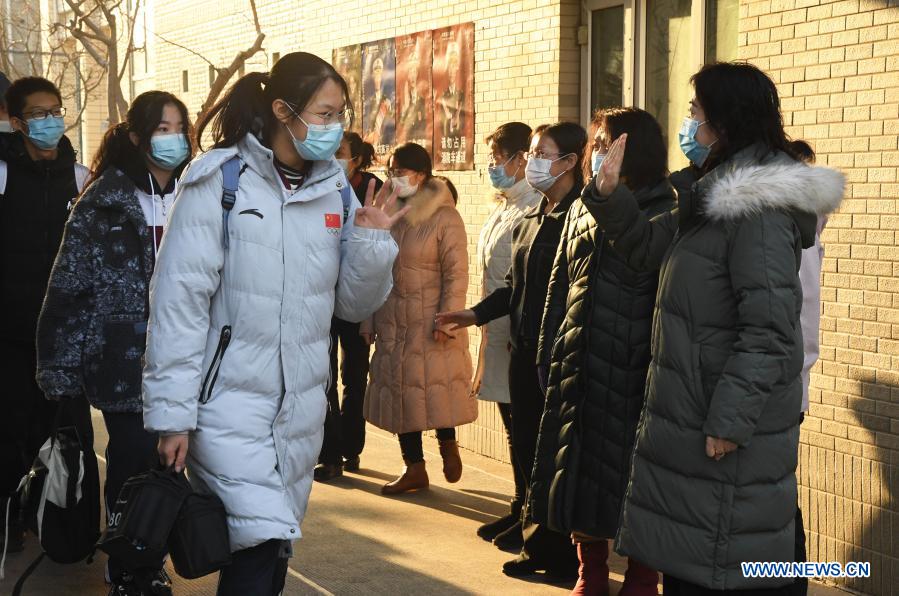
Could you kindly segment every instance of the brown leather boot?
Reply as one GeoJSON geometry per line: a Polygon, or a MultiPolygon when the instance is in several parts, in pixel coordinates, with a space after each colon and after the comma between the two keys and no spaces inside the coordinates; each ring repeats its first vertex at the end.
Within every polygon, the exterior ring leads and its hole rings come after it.
{"type": "Polygon", "coordinates": [[[429,480],[424,461],[411,464],[407,463],[401,476],[395,480],[382,486],[381,491],[383,495],[391,495],[427,489],[429,485],[429,480]]]}
{"type": "Polygon", "coordinates": [[[443,462],[443,471],[445,479],[450,483],[454,483],[459,481],[461,477],[463,468],[457,441],[455,440],[439,440],[439,449],[443,462]]]}

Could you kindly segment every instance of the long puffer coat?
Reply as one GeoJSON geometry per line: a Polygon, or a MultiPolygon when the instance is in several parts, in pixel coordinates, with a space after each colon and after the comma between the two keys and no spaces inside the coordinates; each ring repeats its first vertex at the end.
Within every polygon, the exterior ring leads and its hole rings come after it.
{"type": "Polygon", "coordinates": [[[418,192],[406,201],[413,209],[391,230],[400,248],[393,270],[394,287],[386,302],[373,317],[372,325],[377,338],[371,364],[371,380],[367,388],[363,415],[371,423],[392,433],[403,433],[459,426],[474,421],[477,416],[477,402],[470,393],[472,371],[466,330],[448,332],[454,337],[442,343],[433,340],[434,318],[437,312],[464,309],[468,283],[467,237],[463,221],[444,182],[432,177],[418,192]]]}
{"type": "MultiPolygon", "coordinates": [[[[650,359],[651,324],[659,271],[633,271],[605,240],[594,219],[582,202],[577,200],[569,212],[556,258],[542,325],[538,362],[550,363],[547,398],[539,436],[530,496],[532,516],[563,534],[574,532],[596,537],[613,538],[617,532],[621,501],[626,489],[635,434],[643,404],[646,374],[650,359]]],[[[673,209],[676,199],[674,190],[667,180],[634,193],[641,210],[649,218],[673,209]]]]}
{"type": "MultiPolygon", "coordinates": [[[[514,229],[528,211],[540,202],[542,195],[523,179],[499,195],[497,204],[481,230],[478,245],[478,259],[482,274],[482,299],[496,290],[506,286],[506,276],[512,264],[512,238],[514,229]]],[[[481,327],[483,338],[477,368],[480,375],[480,384],[477,396],[482,400],[510,404],[509,385],[509,376],[511,325],[509,315],[494,320],[481,327]]]]}
{"type": "Polygon", "coordinates": [[[802,298],[798,273],[801,249],[813,243],[817,217],[835,210],[843,197],[844,177],[836,171],[801,164],[784,155],[749,146],[705,175],[679,201],[679,210],[649,220],[623,185],[605,200],[590,185],[582,198],[617,251],[636,269],[651,270],[661,265],[652,336],[652,359],[647,380],[646,401],[637,432],[631,475],[622,508],[621,525],[616,541],[617,551],[673,576],[714,590],[776,587],[793,582],[788,578],[744,578],[740,563],[756,561],[794,561],[797,459],[802,382],[803,347],[799,320],[802,298]],[[705,455],[706,436],[724,438],[737,444],[738,449],[718,461],[705,455]]]}
{"type": "Polygon", "coordinates": [[[296,191],[286,191],[273,163],[273,152],[249,135],[235,146],[213,150],[194,160],[185,171],[158,258],[150,289],[150,315],[143,389],[145,427],[151,432],[168,433],[191,431],[187,464],[192,483],[221,497],[228,514],[231,548],[234,552],[273,539],[298,540],[312,482],[312,472],[322,444],[329,366],[330,321],[333,314],[351,322],[364,319],[383,303],[391,287],[390,269],[398,249],[388,231],[354,227],[356,200],[344,222],[340,190],[348,182],[336,160],[315,161],[305,183],[296,191]],[[223,247],[222,164],[236,154],[244,165],[229,223],[228,248],[223,247]]]}

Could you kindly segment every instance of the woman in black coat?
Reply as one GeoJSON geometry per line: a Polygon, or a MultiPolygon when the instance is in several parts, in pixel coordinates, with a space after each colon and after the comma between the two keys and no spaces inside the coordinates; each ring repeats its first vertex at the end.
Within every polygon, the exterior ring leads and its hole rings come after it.
{"type": "MultiPolygon", "coordinates": [[[[531,507],[535,520],[573,537],[581,563],[576,594],[608,594],[608,540],[616,535],[622,498],[628,481],[630,458],[644,398],[645,379],[650,359],[650,335],[659,271],[636,272],[613,250],[582,201],[575,202],[568,214],[553,269],[538,351],[538,363],[549,367],[547,399],[541,426],[531,490],[531,507]]],[[[648,218],[673,209],[676,195],[667,177],[667,155],[660,125],[649,113],[633,107],[597,111],[592,123],[594,149],[590,167],[595,172],[613,141],[626,132],[630,142],[623,166],[623,176],[648,218]]],[[[657,573],[630,558],[622,595],[656,594],[657,573]]]]}

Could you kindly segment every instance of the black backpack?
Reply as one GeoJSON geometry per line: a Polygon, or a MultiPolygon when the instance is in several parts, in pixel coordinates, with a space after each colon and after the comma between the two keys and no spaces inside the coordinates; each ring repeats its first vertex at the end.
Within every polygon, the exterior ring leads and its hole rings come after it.
{"type": "Polygon", "coordinates": [[[27,569],[16,584],[13,594],[19,593],[25,581],[45,556],[58,563],[69,564],[88,559],[100,534],[100,494],[98,465],[93,449],[93,434],[88,403],[83,397],[61,399],[48,441],[42,447],[31,469],[20,485],[22,493],[23,511],[36,510],[36,516],[29,516],[31,529],[37,534],[43,552],[27,569]]]}

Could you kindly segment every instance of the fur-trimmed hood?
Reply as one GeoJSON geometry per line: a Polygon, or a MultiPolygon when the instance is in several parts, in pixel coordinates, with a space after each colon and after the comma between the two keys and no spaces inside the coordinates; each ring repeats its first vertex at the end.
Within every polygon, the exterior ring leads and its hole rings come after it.
{"type": "Polygon", "coordinates": [[[839,171],[825,167],[807,165],[784,156],[776,156],[772,162],[759,164],[737,159],[731,164],[725,165],[726,169],[709,182],[702,212],[713,221],[727,221],[756,214],[771,209],[776,209],[824,216],[836,210],[842,201],[845,190],[845,176],[839,171]]]}
{"type": "Polygon", "coordinates": [[[441,207],[455,207],[452,195],[446,183],[435,177],[431,177],[415,194],[408,198],[397,202],[397,210],[407,205],[413,206],[411,210],[406,214],[404,219],[412,226],[418,225],[432,217],[441,207]]]}

